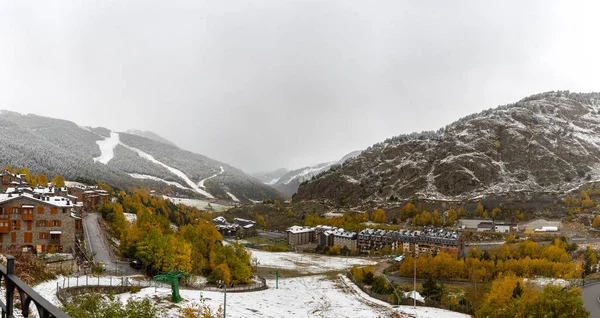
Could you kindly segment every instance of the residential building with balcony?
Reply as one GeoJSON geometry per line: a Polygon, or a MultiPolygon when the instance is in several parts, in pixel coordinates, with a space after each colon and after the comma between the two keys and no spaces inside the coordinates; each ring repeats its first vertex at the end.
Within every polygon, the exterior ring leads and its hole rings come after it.
{"type": "Polygon", "coordinates": [[[372,250],[375,251],[380,249],[387,245],[393,250],[402,249],[404,254],[434,254],[440,251],[445,251],[454,254],[461,255],[464,248],[461,232],[451,231],[440,228],[431,227],[433,228],[426,228],[422,231],[414,230],[396,230],[366,229],[358,233],[358,250],[363,253],[367,253],[372,250]]]}
{"type": "Polygon", "coordinates": [[[75,237],[78,232],[82,232],[81,218],[73,207],[72,201],[63,197],[53,197],[37,195],[26,193],[2,193],[0,197],[0,247],[4,250],[11,250],[20,249],[39,253],[51,251],[70,253],[74,251],[75,237]]]}
{"type": "Polygon", "coordinates": [[[286,230],[287,234],[288,244],[293,246],[307,244],[313,242],[315,239],[315,228],[311,227],[292,226],[286,230]]]}

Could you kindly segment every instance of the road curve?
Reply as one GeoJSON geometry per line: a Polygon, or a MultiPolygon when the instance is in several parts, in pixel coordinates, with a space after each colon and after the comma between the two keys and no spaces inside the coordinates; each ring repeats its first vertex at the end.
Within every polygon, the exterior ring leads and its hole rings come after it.
{"type": "Polygon", "coordinates": [[[600,295],[600,284],[596,283],[594,284],[588,285],[582,288],[584,302],[584,306],[590,313],[590,317],[592,318],[596,317],[600,317],[600,303],[598,302],[598,298],[600,295]]]}

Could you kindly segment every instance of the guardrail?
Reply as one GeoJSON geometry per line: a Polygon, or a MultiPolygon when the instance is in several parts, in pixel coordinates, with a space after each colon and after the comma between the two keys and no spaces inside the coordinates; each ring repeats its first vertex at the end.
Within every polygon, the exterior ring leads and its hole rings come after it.
{"type": "Polygon", "coordinates": [[[68,315],[56,307],[20,279],[14,274],[14,256],[7,256],[7,267],[0,265],[0,280],[4,279],[6,283],[6,297],[5,302],[0,301],[0,305],[2,318],[14,318],[14,303],[15,291],[18,292],[21,301],[20,310],[24,317],[28,317],[30,309],[29,308],[32,302],[34,303],[41,318],[48,318],[52,317],[61,318],[68,318],[68,315]]]}

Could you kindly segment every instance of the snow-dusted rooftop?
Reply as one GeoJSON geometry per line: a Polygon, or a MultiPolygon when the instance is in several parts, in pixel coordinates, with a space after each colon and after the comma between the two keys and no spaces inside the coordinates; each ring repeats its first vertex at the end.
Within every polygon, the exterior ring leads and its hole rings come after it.
{"type": "Polygon", "coordinates": [[[287,232],[294,234],[298,234],[303,233],[314,232],[315,230],[315,228],[311,227],[293,226],[289,228],[288,227],[287,232]]]}

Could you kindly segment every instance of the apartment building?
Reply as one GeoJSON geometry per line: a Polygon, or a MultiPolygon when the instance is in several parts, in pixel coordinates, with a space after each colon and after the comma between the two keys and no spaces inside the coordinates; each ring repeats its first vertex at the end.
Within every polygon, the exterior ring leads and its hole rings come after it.
{"type": "Polygon", "coordinates": [[[451,231],[440,228],[431,227],[433,228],[426,228],[422,231],[405,230],[391,231],[393,230],[365,229],[358,234],[358,248],[360,252],[367,253],[372,250],[378,250],[387,245],[393,250],[401,248],[405,254],[434,254],[443,251],[459,255],[463,252],[464,246],[461,232],[451,231]]]}
{"type": "Polygon", "coordinates": [[[100,205],[109,201],[110,197],[107,191],[103,190],[96,186],[88,186],[79,185],[68,188],[68,194],[72,196],[77,198],[77,201],[82,203],[83,208],[87,210],[94,210],[96,206],[100,205]]]}
{"type": "Polygon", "coordinates": [[[1,171],[0,172],[0,192],[4,192],[9,188],[20,187],[25,186],[29,186],[27,182],[25,180],[25,175],[23,174],[13,174],[9,172],[11,171],[5,170],[1,171]]]}
{"type": "Polygon", "coordinates": [[[288,228],[286,232],[287,232],[288,244],[293,246],[307,244],[313,242],[315,239],[315,228],[311,227],[291,226],[293,227],[288,228]]]}
{"type": "Polygon", "coordinates": [[[351,250],[353,249],[357,249],[357,233],[352,231],[346,231],[342,229],[342,230],[335,231],[333,234],[333,245],[339,245],[341,248],[346,247],[351,250]]]}
{"type": "Polygon", "coordinates": [[[51,251],[70,253],[74,251],[76,233],[82,231],[81,219],[73,205],[72,201],[66,198],[57,196],[53,197],[26,193],[1,193],[0,198],[0,245],[3,250],[21,249],[39,253],[51,251]]]}

